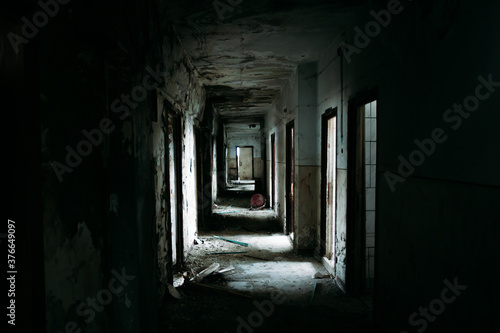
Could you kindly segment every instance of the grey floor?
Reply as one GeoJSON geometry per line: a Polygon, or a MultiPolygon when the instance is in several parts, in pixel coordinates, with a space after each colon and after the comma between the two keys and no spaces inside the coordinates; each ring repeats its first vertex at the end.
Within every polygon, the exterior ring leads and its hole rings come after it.
{"type": "Polygon", "coordinates": [[[199,241],[192,249],[184,266],[177,272],[174,284],[182,296],[181,300],[168,299],[164,307],[164,325],[167,332],[187,332],[201,330],[215,332],[371,332],[371,297],[357,298],[344,295],[322,264],[313,258],[300,256],[293,253],[293,248],[289,237],[283,234],[271,209],[257,210],[249,210],[249,197],[220,199],[214,210],[213,223],[208,230],[200,230],[198,237],[199,241]],[[193,275],[212,265],[217,262],[221,269],[233,266],[234,270],[225,273],[212,275],[206,278],[197,285],[184,281],[183,273],[193,275]],[[248,244],[248,247],[213,237],[216,236],[248,244]],[[318,273],[324,276],[319,279],[313,276],[318,273]],[[241,253],[222,254],[226,252],[245,252],[241,253]],[[265,307],[259,309],[259,303],[265,307]]]}

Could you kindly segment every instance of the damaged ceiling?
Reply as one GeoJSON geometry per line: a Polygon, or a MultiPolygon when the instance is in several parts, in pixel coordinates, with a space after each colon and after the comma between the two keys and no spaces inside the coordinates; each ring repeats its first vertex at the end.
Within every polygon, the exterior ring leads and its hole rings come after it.
{"type": "Polygon", "coordinates": [[[168,6],[171,17],[180,39],[198,72],[201,81],[222,118],[228,119],[264,116],[279,95],[282,88],[295,70],[298,64],[317,60],[330,44],[345,28],[345,23],[364,0],[281,0],[277,1],[247,0],[198,0],[180,2],[168,6]]]}
{"type": "Polygon", "coordinates": [[[241,118],[236,118],[225,124],[225,129],[228,136],[247,136],[254,135],[256,136],[260,134],[261,125],[259,121],[254,121],[250,118],[240,122],[237,120],[241,118]]]}

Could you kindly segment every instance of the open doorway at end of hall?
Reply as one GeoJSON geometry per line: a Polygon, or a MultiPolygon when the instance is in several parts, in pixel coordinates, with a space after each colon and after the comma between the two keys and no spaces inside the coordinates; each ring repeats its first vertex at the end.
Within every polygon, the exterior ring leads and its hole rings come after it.
{"type": "Polygon", "coordinates": [[[255,191],[254,165],[253,161],[254,157],[254,146],[236,146],[236,169],[237,179],[231,182],[233,187],[229,190],[241,192],[251,191],[255,191]]]}

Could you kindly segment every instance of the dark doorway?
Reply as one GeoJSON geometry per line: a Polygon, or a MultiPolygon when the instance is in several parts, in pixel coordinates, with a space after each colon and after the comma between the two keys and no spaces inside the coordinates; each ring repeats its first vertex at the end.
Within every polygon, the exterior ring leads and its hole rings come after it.
{"type": "Polygon", "coordinates": [[[294,191],[295,169],[294,136],[294,122],[292,121],[286,125],[286,233],[293,236],[294,228],[294,191]]]}
{"type": "Polygon", "coordinates": [[[275,134],[274,132],[271,136],[271,201],[270,199],[271,204],[271,208],[275,208],[276,186],[276,168],[275,147],[275,134]]]}
{"type": "Polygon", "coordinates": [[[346,247],[347,254],[346,271],[346,286],[352,293],[361,293],[372,289],[374,283],[375,237],[375,199],[376,157],[376,107],[377,91],[373,90],[360,97],[349,101],[348,114],[348,179],[347,202],[347,224],[346,247]]]}
{"type": "Polygon", "coordinates": [[[170,197],[170,212],[169,216],[171,229],[172,251],[172,263],[179,267],[183,262],[183,227],[182,204],[182,167],[181,154],[182,124],[180,116],[172,111],[168,111],[168,148],[170,197]]]}
{"type": "Polygon", "coordinates": [[[201,228],[203,227],[203,208],[206,199],[204,195],[204,176],[203,171],[205,166],[204,163],[205,162],[202,141],[203,143],[203,135],[202,131],[200,127],[194,126],[195,134],[195,143],[194,141],[195,156],[194,160],[191,160],[191,165],[196,175],[195,177],[196,181],[196,201],[198,205],[197,210],[197,215],[198,227],[201,228]]]}

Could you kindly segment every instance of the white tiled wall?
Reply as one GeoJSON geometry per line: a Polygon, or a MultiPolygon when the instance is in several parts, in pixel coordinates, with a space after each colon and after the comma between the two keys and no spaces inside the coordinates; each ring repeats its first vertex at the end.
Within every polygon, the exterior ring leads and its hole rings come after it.
{"type": "Polygon", "coordinates": [[[376,101],[374,101],[365,105],[365,166],[366,206],[366,286],[369,290],[373,288],[374,269],[375,239],[375,209],[376,165],[376,101]]]}

